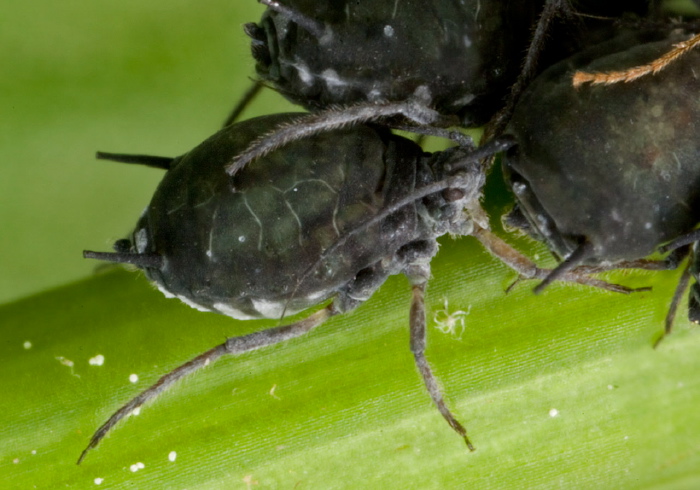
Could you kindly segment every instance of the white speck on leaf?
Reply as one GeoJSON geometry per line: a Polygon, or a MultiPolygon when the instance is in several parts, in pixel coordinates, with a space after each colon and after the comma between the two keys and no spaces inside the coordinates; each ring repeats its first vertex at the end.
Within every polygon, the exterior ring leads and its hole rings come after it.
{"type": "Polygon", "coordinates": [[[32,348],[32,343],[29,341],[25,341],[23,344],[24,349],[26,349],[27,350],[32,348]]]}
{"type": "Polygon", "coordinates": [[[137,374],[131,374],[129,377],[129,381],[132,383],[137,383],[139,379],[137,374]]]}
{"type": "Polygon", "coordinates": [[[97,355],[89,359],[89,364],[95,366],[101,366],[104,364],[104,360],[105,360],[104,356],[100,354],[97,355]]]}
{"type": "Polygon", "coordinates": [[[559,411],[555,408],[551,408],[549,412],[550,417],[555,417],[559,415],[559,411]]]}
{"type": "Polygon", "coordinates": [[[168,455],[168,457],[169,461],[173,462],[175,461],[177,457],[177,453],[175,451],[171,451],[168,455]]]}
{"type": "Polygon", "coordinates": [[[72,360],[65,358],[61,356],[57,356],[56,359],[63,365],[69,367],[73,376],[80,378],[80,376],[74,373],[74,363],[72,360]]]}

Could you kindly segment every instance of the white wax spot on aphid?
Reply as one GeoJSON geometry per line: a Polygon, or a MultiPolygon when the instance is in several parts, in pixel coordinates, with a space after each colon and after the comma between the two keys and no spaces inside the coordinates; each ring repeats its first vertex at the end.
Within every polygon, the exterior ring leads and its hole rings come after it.
{"type": "Polygon", "coordinates": [[[205,312],[209,312],[212,311],[208,308],[204,306],[198,304],[183,295],[177,295],[177,298],[187,305],[199,311],[205,312]]]}
{"type": "Polygon", "coordinates": [[[131,374],[129,377],[129,381],[133,383],[137,383],[139,378],[137,374],[131,374]]]}
{"type": "Polygon", "coordinates": [[[95,477],[94,482],[96,485],[100,485],[104,480],[103,478],[96,478],[95,477]]]}
{"type": "Polygon", "coordinates": [[[230,305],[218,302],[213,305],[216,310],[223,314],[239,320],[246,320],[258,318],[247,314],[237,309],[230,305]]]}
{"type": "Polygon", "coordinates": [[[23,344],[24,349],[31,349],[32,345],[33,344],[29,341],[25,341],[23,344]]]}
{"type": "Polygon", "coordinates": [[[139,253],[144,253],[148,245],[148,235],[146,229],[142,228],[135,233],[135,240],[136,248],[139,253]]]}
{"type": "Polygon", "coordinates": [[[383,31],[385,36],[388,37],[393,37],[394,34],[394,30],[392,26],[388,25],[386,25],[383,31]]]}
{"type": "Polygon", "coordinates": [[[169,299],[171,298],[175,298],[176,296],[164,288],[164,286],[160,284],[156,283],[156,285],[160,292],[164,294],[165,297],[169,299]]]}
{"type": "Polygon", "coordinates": [[[549,413],[550,417],[554,417],[558,416],[559,413],[557,409],[553,408],[549,411],[549,413]]]}
{"type": "Polygon", "coordinates": [[[169,461],[173,462],[175,461],[177,457],[177,453],[175,451],[171,451],[168,456],[169,461]]]}
{"type": "Polygon", "coordinates": [[[104,363],[104,359],[105,359],[103,355],[99,354],[89,359],[89,364],[95,366],[102,366],[104,363]]]}
{"type": "Polygon", "coordinates": [[[313,77],[310,72],[307,66],[302,63],[297,63],[297,64],[290,65],[296,68],[300,79],[304,84],[309,85],[313,83],[313,77]]]}
{"type": "Polygon", "coordinates": [[[376,89],[372,89],[367,95],[367,99],[370,101],[376,101],[380,100],[384,98],[380,90],[376,89]]]}
{"type": "Polygon", "coordinates": [[[335,70],[331,69],[325,69],[321,74],[321,76],[326,83],[327,87],[331,90],[335,88],[343,87],[343,86],[347,85],[347,82],[343,81],[335,70]]]}
{"type": "Polygon", "coordinates": [[[276,301],[258,300],[252,299],[253,306],[260,314],[263,318],[280,318],[283,312],[287,316],[296,313],[290,310],[285,311],[285,310],[288,305],[286,301],[276,301]]]}

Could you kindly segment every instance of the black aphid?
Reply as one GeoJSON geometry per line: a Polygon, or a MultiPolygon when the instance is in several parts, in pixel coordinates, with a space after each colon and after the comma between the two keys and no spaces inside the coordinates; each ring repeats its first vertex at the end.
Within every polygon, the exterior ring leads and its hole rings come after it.
{"type": "MultiPolygon", "coordinates": [[[[283,114],[254,119],[227,127],[178,159],[100,153],[103,158],[167,168],[167,172],[129,240],[118,240],[114,253],[85,252],[84,256],[138,265],[166,296],[176,297],[196,309],[228,315],[239,319],[278,318],[330,301],[329,305],[298,322],[231,339],[163,376],[158,382],[122,407],[95,433],[79,462],[121,419],[183,377],[224,355],[235,355],[303,335],[333,315],[349,311],[368,299],[391,274],[405,273],[412,285],[413,297],[410,315],[411,349],[428,392],[448,424],[473,448],[464,429],[447,407],[424,353],[426,343],[424,293],[430,273],[430,260],[438,250],[437,238],[443,234],[474,235],[493,253],[526,278],[544,278],[548,274],[484,229],[479,201],[485,177],[478,159],[511,146],[512,142],[504,139],[476,151],[465,140],[461,146],[433,154],[424,153],[418,145],[381,128],[362,126],[320,134],[297,141],[254,162],[232,178],[224,172],[225,164],[263,131],[294,119],[297,115],[283,114]]],[[[573,272],[562,279],[623,292],[628,290],[573,272]]]]}

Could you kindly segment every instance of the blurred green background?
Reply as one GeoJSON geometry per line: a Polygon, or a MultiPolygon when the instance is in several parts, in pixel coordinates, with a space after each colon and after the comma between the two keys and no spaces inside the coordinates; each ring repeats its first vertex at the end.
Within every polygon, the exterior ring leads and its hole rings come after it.
{"type": "MultiPolygon", "coordinates": [[[[226,339],[276,322],[240,322],[195,311],[154,291],[141,276],[114,269],[95,275],[95,263],[81,259],[82,249],[108,250],[114,240],[128,234],[161,176],[160,171],[93,160],[95,150],[176,155],[189,149],[218,129],[233,104],[248,86],[253,66],[241,24],[258,20],[263,9],[253,1],[79,1],[59,3],[31,1],[4,7],[0,23],[1,88],[0,93],[0,241],[0,309],[0,488],[517,488],[700,488],[700,380],[700,335],[681,313],[676,332],[656,352],[649,347],[660,329],[678,273],[628,273],[611,276],[633,286],[653,285],[654,291],[626,297],[559,283],[536,298],[525,283],[503,294],[515,276],[483,252],[472,239],[445,240],[434,265],[428,300],[431,317],[448,298],[450,311],[470,311],[461,340],[431,328],[428,353],[456,414],[465,423],[478,450],[470,455],[429,403],[408,350],[408,283],[395,277],[355,313],[336,318],[305,339],[235,359],[225,359],[188,379],[115,430],[78,468],[74,463],[92,433],[113,411],[168,370],[226,339]],[[104,354],[105,366],[91,366],[87,360],[104,354]],[[139,461],[146,466],[135,473],[129,467],[139,461]],[[129,374],[139,374],[138,383],[128,382],[129,374]]],[[[267,91],[245,116],[290,110],[288,103],[267,91]]],[[[517,239],[517,244],[546,258],[544,249],[517,239]]],[[[497,213],[505,202],[498,197],[493,204],[497,213]]]]}
{"type": "MultiPolygon", "coordinates": [[[[258,20],[263,9],[254,1],[107,1],[103,0],[56,2],[30,0],[10,8],[6,6],[0,19],[0,192],[0,226],[0,303],[89,275],[96,263],[82,259],[82,249],[109,250],[113,241],[129,233],[142,209],[147,205],[161,172],[94,160],[95,150],[173,156],[186,152],[218,129],[238,97],[244,92],[255,69],[241,24],[258,20]]],[[[245,116],[287,110],[290,106],[275,94],[269,92],[254,104],[245,116]]]]}

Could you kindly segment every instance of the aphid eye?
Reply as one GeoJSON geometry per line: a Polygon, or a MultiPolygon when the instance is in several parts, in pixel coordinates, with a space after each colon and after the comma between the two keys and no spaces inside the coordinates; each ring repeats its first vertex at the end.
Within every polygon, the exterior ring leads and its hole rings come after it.
{"type": "Polygon", "coordinates": [[[132,245],[131,241],[128,239],[118,239],[113,245],[113,250],[118,253],[127,253],[131,251],[132,245]]]}

